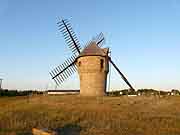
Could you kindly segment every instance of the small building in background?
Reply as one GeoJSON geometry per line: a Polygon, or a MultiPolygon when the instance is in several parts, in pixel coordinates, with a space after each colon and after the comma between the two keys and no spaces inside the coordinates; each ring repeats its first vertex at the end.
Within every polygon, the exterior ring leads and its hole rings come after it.
{"type": "Polygon", "coordinates": [[[121,95],[123,95],[123,92],[121,91],[118,93],[121,95]]]}
{"type": "Polygon", "coordinates": [[[176,95],[180,95],[180,94],[179,90],[173,89],[171,91],[171,95],[175,96],[176,95]]]}
{"type": "Polygon", "coordinates": [[[74,94],[79,94],[80,92],[80,90],[48,90],[48,95],[64,95],[71,94],[69,95],[74,94]]]}
{"type": "Polygon", "coordinates": [[[2,90],[2,83],[3,79],[1,77],[0,79],[0,90],[2,90]]]}

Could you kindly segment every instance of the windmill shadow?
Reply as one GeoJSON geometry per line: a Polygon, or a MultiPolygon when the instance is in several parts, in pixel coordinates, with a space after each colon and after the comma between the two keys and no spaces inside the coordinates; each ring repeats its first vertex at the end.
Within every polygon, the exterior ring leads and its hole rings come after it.
{"type": "Polygon", "coordinates": [[[56,130],[56,131],[58,134],[59,135],[80,135],[81,127],[79,125],[73,124],[68,124],[64,126],[63,127],[56,130]]]}

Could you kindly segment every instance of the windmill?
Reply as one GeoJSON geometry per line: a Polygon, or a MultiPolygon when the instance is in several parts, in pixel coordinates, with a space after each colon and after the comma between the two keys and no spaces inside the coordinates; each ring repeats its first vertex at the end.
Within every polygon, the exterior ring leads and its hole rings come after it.
{"type": "Polygon", "coordinates": [[[62,64],[58,66],[50,72],[50,75],[57,85],[61,84],[75,72],[78,71],[80,82],[80,95],[85,96],[102,96],[106,94],[106,89],[107,75],[109,71],[109,64],[110,62],[117,71],[128,86],[129,86],[130,90],[134,91],[134,89],[127,79],[115,64],[112,60],[112,59],[109,55],[109,48],[101,48],[104,43],[105,39],[102,33],[98,35],[85,45],[86,46],[82,49],[78,40],[68,20],[63,19],[57,23],[60,31],[61,31],[64,37],[67,44],[71,50],[73,54],[73,55],[62,64]]]}

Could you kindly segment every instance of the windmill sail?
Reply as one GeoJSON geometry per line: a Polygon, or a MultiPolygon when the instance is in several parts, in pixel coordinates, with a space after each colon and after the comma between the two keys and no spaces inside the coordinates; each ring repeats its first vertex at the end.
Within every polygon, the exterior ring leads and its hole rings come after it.
{"type": "Polygon", "coordinates": [[[96,40],[96,44],[100,47],[102,47],[102,46],[105,42],[104,34],[101,32],[98,36],[97,34],[96,40]]]}
{"type": "Polygon", "coordinates": [[[102,47],[102,46],[105,42],[105,38],[103,33],[102,32],[100,33],[95,37],[91,40],[97,43],[96,44],[100,47],[102,47]]]}
{"type": "Polygon", "coordinates": [[[109,56],[109,60],[111,63],[121,76],[121,77],[126,83],[130,88],[132,91],[136,91],[135,90],[132,86],[127,79],[119,69],[111,59],[109,56]]]}
{"type": "Polygon", "coordinates": [[[65,81],[67,79],[75,72],[77,71],[77,68],[75,64],[75,58],[77,57],[73,56],[68,59],[62,64],[58,66],[53,70],[50,72],[50,74],[52,78],[55,82],[58,86],[59,85],[65,81]]]}
{"type": "Polygon", "coordinates": [[[93,42],[95,42],[99,47],[103,47],[102,46],[105,42],[105,38],[102,32],[100,33],[95,37],[91,38],[93,39],[89,41],[85,44],[84,48],[85,48],[90,44],[93,42]]]}
{"type": "Polygon", "coordinates": [[[66,42],[71,50],[75,55],[80,54],[80,50],[81,50],[80,44],[77,38],[77,37],[74,32],[69,22],[67,21],[69,20],[61,20],[61,21],[57,23],[60,31],[61,31],[64,37],[66,42]]]}

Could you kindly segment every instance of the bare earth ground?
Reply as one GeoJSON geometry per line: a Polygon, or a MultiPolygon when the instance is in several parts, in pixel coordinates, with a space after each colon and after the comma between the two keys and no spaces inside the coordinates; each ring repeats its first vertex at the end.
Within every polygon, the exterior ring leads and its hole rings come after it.
{"type": "Polygon", "coordinates": [[[33,127],[50,129],[58,132],[62,135],[121,135],[180,135],[180,96],[158,97],[153,96],[149,97],[142,96],[134,97],[126,97],[128,96],[115,97],[83,98],[76,95],[58,96],[41,96],[0,98],[0,135],[30,135],[33,127]]]}

